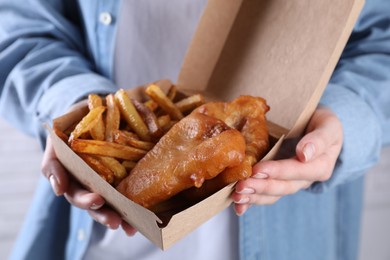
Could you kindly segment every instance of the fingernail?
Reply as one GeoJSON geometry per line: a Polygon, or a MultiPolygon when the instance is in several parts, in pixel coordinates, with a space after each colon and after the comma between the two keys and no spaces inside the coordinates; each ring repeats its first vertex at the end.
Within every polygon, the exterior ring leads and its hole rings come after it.
{"type": "Polygon", "coordinates": [[[110,229],[117,230],[119,226],[119,225],[106,224],[105,226],[110,229]]]}
{"type": "Polygon", "coordinates": [[[104,204],[99,204],[93,203],[90,207],[91,210],[96,210],[102,207],[103,205],[104,204]]]}
{"type": "Polygon", "coordinates": [[[245,204],[249,202],[249,198],[248,197],[244,197],[240,199],[240,200],[236,202],[234,203],[241,204],[245,204]]]}
{"type": "Polygon", "coordinates": [[[60,194],[59,189],[59,185],[57,180],[55,176],[54,175],[50,175],[49,180],[50,183],[54,192],[57,195],[55,196],[59,196],[60,194]]]}
{"type": "Polygon", "coordinates": [[[125,231],[126,235],[130,237],[134,236],[137,232],[138,231],[134,229],[133,231],[128,231],[130,232],[125,231]]]}
{"type": "Polygon", "coordinates": [[[303,150],[303,154],[305,158],[305,162],[306,162],[310,161],[313,157],[315,152],[315,148],[314,144],[310,143],[308,143],[304,146],[303,150]]]}
{"type": "Polygon", "coordinates": [[[237,193],[242,194],[254,194],[255,192],[255,190],[251,188],[245,188],[240,191],[238,191],[236,190],[237,193]]]}
{"type": "Polygon", "coordinates": [[[236,215],[240,217],[241,216],[245,213],[245,210],[241,212],[238,212],[236,209],[235,213],[236,211],[236,215]]]}
{"type": "Polygon", "coordinates": [[[239,216],[239,217],[245,214],[246,211],[247,213],[247,210],[252,206],[249,204],[245,205],[244,204],[244,208],[242,208],[241,212],[237,212],[239,211],[235,210],[237,216],[239,216]]]}
{"type": "Polygon", "coordinates": [[[262,172],[258,173],[257,173],[252,176],[253,178],[260,179],[264,179],[268,178],[268,174],[264,173],[260,173],[262,172]]]}

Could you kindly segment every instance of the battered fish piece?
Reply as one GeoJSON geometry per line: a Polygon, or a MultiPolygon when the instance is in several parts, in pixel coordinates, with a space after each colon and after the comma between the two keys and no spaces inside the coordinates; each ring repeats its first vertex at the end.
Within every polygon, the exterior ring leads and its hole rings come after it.
{"type": "Polygon", "coordinates": [[[182,196],[184,196],[187,200],[196,201],[208,196],[227,185],[236,181],[246,179],[252,175],[252,166],[262,158],[269,151],[269,135],[266,120],[266,113],[270,109],[264,98],[243,95],[230,102],[211,102],[203,105],[194,110],[192,113],[199,113],[214,117],[223,121],[230,127],[239,130],[244,137],[246,142],[246,152],[245,159],[240,165],[225,170],[215,178],[204,183],[201,188],[193,188],[183,192],[182,196]]]}
{"type": "Polygon", "coordinates": [[[213,178],[226,169],[238,166],[244,161],[246,145],[244,138],[238,130],[231,128],[222,121],[213,117],[199,113],[193,113],[180,121],[169,130],[152,149],[137,164],[130,174],[117,186],[117,190],[133,201],[149,209],[155,205],[170,198],[182,191],[191,187],[201,187],[204,181],[213,178]]]}

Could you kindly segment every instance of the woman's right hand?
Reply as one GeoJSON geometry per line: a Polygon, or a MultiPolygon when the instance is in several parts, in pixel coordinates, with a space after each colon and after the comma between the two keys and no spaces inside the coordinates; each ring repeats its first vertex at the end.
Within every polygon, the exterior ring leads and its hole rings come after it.
{"type": "Polygon", "coordinates": [[[117,229],[120,225],[128,236],[133,236],[137,230],[123,220],[117,212],[105,204],[105,200],[99,194],[91,192],[85,189],[74,179],[70,175],[57,158],[50,136],[47,139],[46,148],[44,154],[41,167],[43,175],[49,180],[54,192],[58,196],[64,196],[68,201],[71,204],[79,208],[87,210],[89,214],[94,220],[111,229],[117,229]]]}

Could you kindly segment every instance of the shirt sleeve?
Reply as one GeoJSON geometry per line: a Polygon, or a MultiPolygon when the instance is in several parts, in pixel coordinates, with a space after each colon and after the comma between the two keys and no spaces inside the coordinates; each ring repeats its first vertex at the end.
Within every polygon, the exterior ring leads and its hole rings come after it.
{"type": "Polygon", "coordinates": [[[330,180],[313,184],[310,190],[319,192],[331,187],[359,178],[379,160],[382,146],[390,144],[390,21],[388,17],[390,10],[390,2],[386,0],[368,0],[354,31],[346,47],[327,88],[319,104],[330,108],[337,115],[342,123],[344,140],[342,150],[336,164],[334,172],[330,180]]]}
{"type": "Polygon", "coordinates": [[[77,9],[71,10],[67,9],[72,1],[14,0],[0,0],[0,115],[16,128],[30,135],[43,138],[45,134],[43,123],[51,123],[52,119],[64,113],[70,106],[90,93],[104,93],[113,92],[116,88],[112,82],[95,71],[95,65],[90,61],[85,45],[81,27],[72,19],[78,16],[77,9]]]}

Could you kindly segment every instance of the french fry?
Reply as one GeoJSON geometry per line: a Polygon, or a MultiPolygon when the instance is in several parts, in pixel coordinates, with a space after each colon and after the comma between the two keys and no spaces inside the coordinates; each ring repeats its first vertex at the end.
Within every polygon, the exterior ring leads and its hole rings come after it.
{"type": "Polygon", "coordinates": [[[103,106],[103,102],[101,97],[96,94],[89,94],[88,97],[88,108],[91,110],[99,106],[103,106]]]}
{"type": "Polygon", "coordinates": [[[175,103],[176,107],[183,113],[189,111],[191,111],[203,104],[205,103],[205,100],[203,95],[199,94],[195,94],[195,95],[190,96],[179,101],[175,103]]]}
{"type": "Polygon", "coordinates": [[[166,95],[172,102],[175,98],[177,93],[177,89],[175,85],[172,84],[167,93],[166,95]]]}
{"type": "Polygon", "coordinates": [[[69,139],[68,135],[67,135],[62,131],[56,127],[54,125],[53,129],[54,133],[63,141],[66,143],[68,142],[68,137],[69,139]]]}
{"type": "Polygon", "coordinates": [[[127,94],[123,89],[121,89],[117,91],[115,95],[115,99],[118,105],[120,111],[126,121],[137,135],[143,140],[146,141],[150,141],[151,139],[148,129],[146,125],[143,121],[141,117],[135,108],[131,100],[127,94]]]}
{"type": "Polygon", "coordinates": [[[163,116],[159,116],[157,119],[158,123],[160,127],[160,128],[165,129],[165,127],[169,124],[171,120],[169,115],[161,115],[163,116]]]}
{"type": "Polygon", "coordinates": [[[104,165],[100,160],[93,156],[85,154],[78,154],[87,164],[105,180],[109,183],[112,184],[114,181],[114,175],[113,171],[104,165]]]}
{"type": "MultiPolygon", "coordinates": [[[[172,84],[167,93],[167,97],[171,100],[173,101],[176,96],[177,90],[176,86],[172,84]]],[[[153,100],[151,99],[144,102],[145,107],[146,105],[151,111],[155,111],[158,107],[158,104],[153,100]]]]}
{"type": "Polygon", "coordinates": [[[158,122],[159,125],[164,132],[165,133],[169,131],[172,126],[178,122],[177,120],[171,120],[170,116],[168,115],[164,115],[157,118],[158,122]]]}
{"type": "Polygon", "coordinates": [[[129,173],[135,166],[136,164],[136,162],[126,160],[122,162],[122,164],[129,173]]]}
{"type": "Polygon", "coordinates": [[[131,138],[138,139],[138,136],[135,134],[126,130],[117,130],[113,132],[113,142],[119,144],[124,145],[128,145],[128,140],[131,138]]]}
{"type": "Polygon", "coordinates": [[[120,180],[127,176],[127,171],[125,167],[116,159],[111,157],[103,156],[98,156],[98,158],[107,168],[111,169],[114,174],[116,179],[119,180],[120,180]]]}
{"type": "Polygon", "coordinates": [[[113,94],[110,94],[106,96],[106,104],[107,108],[106,117],[106,125],[105,140],[111,142],[113,141],[113,133],[114,131],[119,129],[120,125],[120,112],[118,107],[115,101],[115,98],[113,94]]]}
{"type": "MultiPolygon", "coordinates": [[[[99,117],[98,121],[97,121],[95,126],[94,126],[90,129],[90,133],[93,139],[98,140],[104,140],[105,138],[105,126],[103,121],[103,117],[99,117]]],[[[88,106],[90,110],[94,110],[92,109],[103,106],[102,98],[99,96],[95,94],[90,94],[88,97],[88,106]]]]}
{"type": "Polygon", "coordinates": [[[83,118],[76,126],[75,129],[71,132],[68,143],[69,142],[71,142],[79,137],[84,133],[88,132],[93,127],[94,127],[101,117],[104,111],[105,111],[105,107],[101,106],[93,109],[89,111],[89,113],[85,116],[83,118]]]}
{"type": "Polygon", "coordinates": [[[67,135],[69,137],[74,130],[77,125],[79,122],[75,122],[73,123],[64,130],[63,133],[67,135]]]}
{"type": "Polygon", "coordinates": [[[154,82],[153,83],[153,84],[158,86],[161,89],[165,91],[170,89],[171,88],[173,84],[171,80],[167,79],[161,79],[159,80],[158,80],[154,82]]]}
{"type": "Polygon", "coordinates": [[[151,99],[147,100],[145,103],[144,101],[144,105],[148,107],[151,111],[155,111],[158,107],[158,104],[152,100],[151,99]]]}
{"type": "Polygon", "coordinates": [[[161,107],[161,109],[171,116],[172,119],[176,119],[179,120],[183,118],[183,114],[180,111],[174,104],[165,94],[158,86],[154,84],[151,84],[146,88],[145,93],[161,107]]]}
{"type": "Polygon", "coordinates": [[[159,125],[164,132],[165,133],[175,124],[179,121],[175,120],[171,120],[170,116],[168,115],[162,115],[164,116],[160,116],[157,118],[158,122],[159,125]]]}
{"type": "Polygon", "coordinates": [[[155,144],[151,142],[147,142],[139,140],[131,132],[125,131],[118,130],[114,131],[114,142],[119,144],[132,146],[133,147],[141,149],[147,151],[151,150],[154,146],[155,144]]]}
{"type": "Polygon", "coordinates": [[[136,100],[132,100],[133,103],[136,109],[139,113],[146,124],[148,128],[150,135],[154,138],[152,139],[158,140],[164,133],[161,128],[160,128],[156,117],[154,113],[146,106],[143,103],[136,100]]]}
{"type": "MultiPolygon", "coordinates": [[[[145,93],[151,99],[144,102],[131,99],[126,92],[122,89],[103,98],[95,94],[90,94],[87,99],[89,112],[78,122],[63,131],[54,128],[54,132],[77,154],[96,172],[111,185],[117,185],[135,167],[137,163],[147,152],[151,150],[162,136],[176,123],[183,117],[183,113],[187,113],[205,102],[202,95],[194,95],[173,103],[181,94],[170,80],[160,80],[147,86],[145,93]],[[161,89],[168,90],[166,94],[161,89]]],[[[87,112],[85,105],[83,111],[87,112]]]]}
{"type": "Polygon", "coordinates": [[[110,142],[95,140],[88,140],[76,139],[71,142],[70,147],[77,153],[81,153],[85,154],[106,156],[113,157],[119,159],[137,161],[143,157],[147,152],[147,151],[140,149],[132,147],[110,142]]]}

